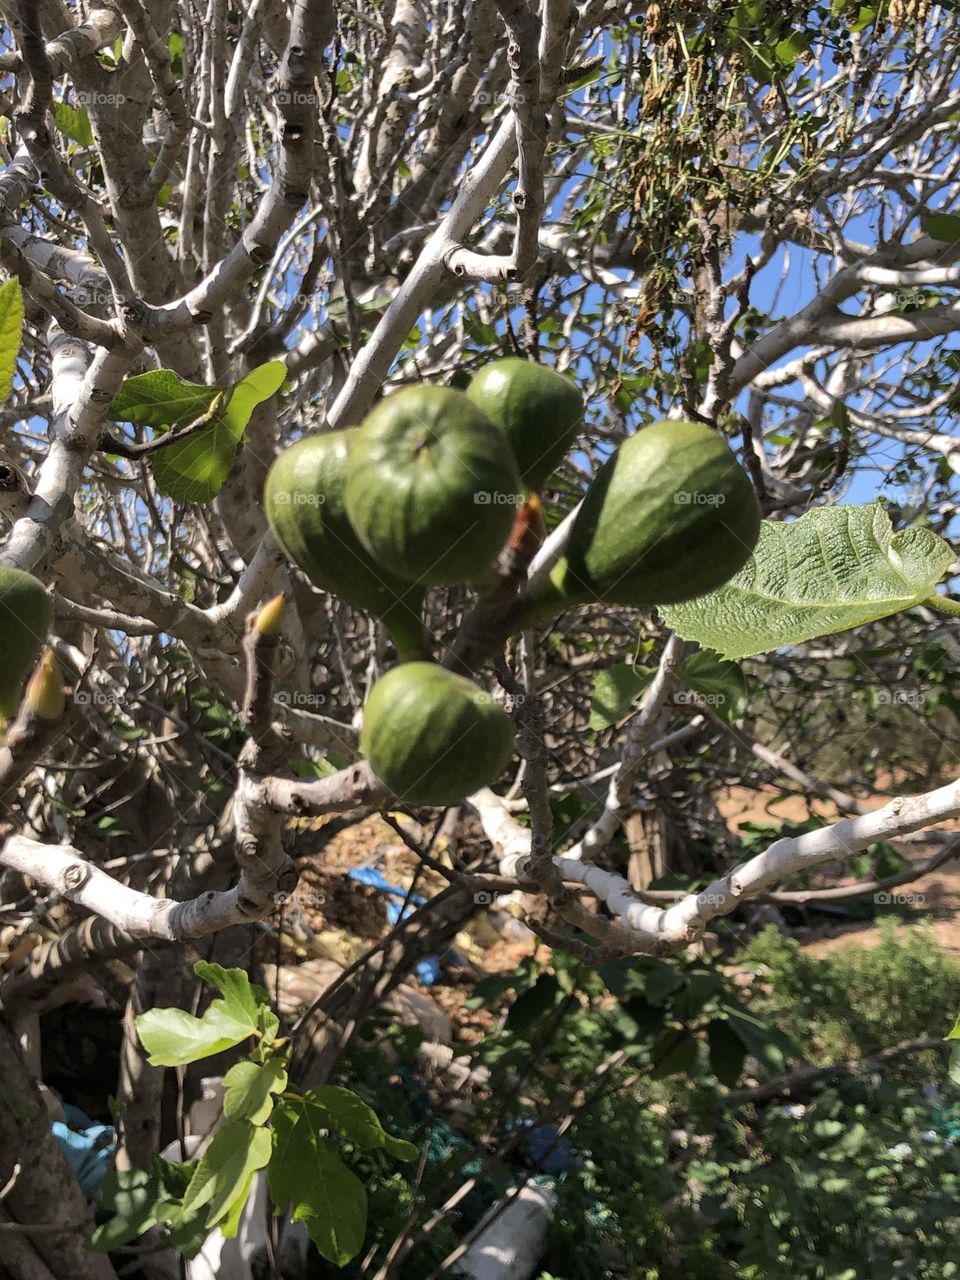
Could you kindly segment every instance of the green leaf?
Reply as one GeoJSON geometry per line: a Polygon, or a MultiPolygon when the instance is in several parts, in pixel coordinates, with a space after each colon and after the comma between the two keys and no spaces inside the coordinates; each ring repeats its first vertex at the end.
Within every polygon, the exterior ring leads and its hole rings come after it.
{"type": "Polygon", "coordinates": [[[111,1170],[104,1178],[100,1193],[102,1208],[116,1215],[95,1229],[88,1246],[95,1252],[107,1252],[135,1239],[158,1221],[158,1206],[164,1190],[154,1170],[135,1169],[126,1171],[111,1170]]]}
{"type": "Polygon", "coordinates": [[[219,492],[228,476],[242,431],[238,432],[221,419],[184,440],[173,444],[155,454],[152,459],[152,472],[157,487],[165,494],[176,501],[191,502],[210,502],[219,492]]]}
{"type": "Polygon", "coordinates": [[[707,1034],[711,1069],[721,1084],[732,1089],[739,1081],[746,1055],[746,1049],[740,1037],[733,1032],[725,1019],[716,1019],[707,1026],[707,1034]]]}
{"type": "Polygon", "coordinates": [[[224,1095],[223,1113],[228,1120],[245,1119],[255,1125],[262,1125],[267,1121],[274,1107],[274,1094],[280,1094],[287,1086],[287,1073],[283,1063],[275,1058],[261,1065],[248,1060],[236,1063],[223,1077],[224,1095]]]}
{"type": "Polygon", "coordinates": [[[221,1233],[225,1239],[237,1238],[241,1220],[246,1203],[249,1197],[256,1171],[251,1170],[244,1186],[240,1188],[227,1213],[221,1220],[219,1225],[221,1233]]]}
{"type": "Polygon", "coordinates": [[[775,1027],[768,1025],[742,1010],[729,1006],[724,1006],[729,1028],[740,1040],[749,1054],[775,1072],[782,1070],[789,1059],[801,1056],[789,1037],[775,1027]]]}
{"type": "Polygon", "coordinates": [[[200,961],[194,965],[194,974],[220,991],[222,998],[213,1000],[200,1019],[176,1008],[150,1010],[136,1018],[136,1027],[142,1043],[150,1055],[150,1064],[166,1066],[182,1065],[230,1048],[253,1036],[262,1037],[268,1042],[274,1038],[278,1020],[269,1007],[269,996],[263,988],[251,983],[246,973],[239,968],[227,969],[215,963],[200,961]]]}
{"type": "Polygon", "coordinates": [[[810,50],[809,37],[805,31],[799,30],[793,32],[775,45],[774,51],[777,62],[786,70],[790,70],[795,66],[801,55],[810,50]]]}
{"type": "Polygon", "coordinates": [[[399,1160],[412,1161],[418,1157],[418,1149],[411,1143],[393,1136],[384,1129],[375,1111],[351,1090],[337,1086],[321,1086],[305,1094],[304,1099],[308,1107],[315,1107],[326,1114],[322,1127],[336,1131],[346,1140],[364,1149],[383,1149],[399,1160]]]}
{"type": "Polygon", "coordinates": [[[12,279],[0,286],[0,400],[6,401],[12,390],[17,358],[21,344],[24,313],[20,280],[12,279]]]}
{"type": "Polygon", "coordinates": [[[850,23],[850,28],[852,32],[857,32],[864,31],[877,20],[877,10],[872,5],[862,4],[856,8],[856,18],[852,19],[850,23]]]}
{"type": "Polygon", "coordinates": [[[683,692],[674,696],[675,703],[688,700],[695,705],[702,703],[710,707],[727,722],[731,723],[744,715],[748,701],[746,683],[742,670],[737,664],[725,661],[709,649],[689,654],[681,664],[678,672],[679,678],[690,691],[685,698],[683,692]]]}
{"type": "Polygon", "coordinates": [[[273,1121],[274,1147],[267,1173],[271,1196],[278,1211],[283,1212],[288,1205],[292,1206],[294,1220],[304,1222],[311,1238],[323,1257],[338,1266],[343,1266],[360,1252],[366,1232],[367,1199],[364,1186],[345,1165],[333,1146],[323,1135],[325,1111],[321,1108],[283,1103],[275,1110],[273,1121]]]}
{"type": "Polygon", "coordinates": [[[543,1017],[554,1007],[561,992],[559,982],[553,974],[542,973],[533,985],[517,997],[509,1010],[505,1024],[508,1030],[529,1040],[529,1033],[536,1028],[543,1017]]]}
{"type": "Polygon", "coordinates": [[[240,435],[246,427],[255,408],[278,392],[286,377],[286,364],[278,360],[269,362],[252,369],[234,388],[224,415],[228,425],[240,435]]]}
{"type": "Polygon", "coordinates": [[[304,1103],[302,1097],[296,1100],[280,1099],[275,1106],[270,1122],[273,1146],[273,1152],[267,1170],[268,1185],[271,1198],[278,1214],[283,1212],[296,1195],[297,1187],[294,1169],[296,1152],[298,1148],[295,1138],[295,1131],[303,1112],[304,1103]]]}
{"type": "Polygon", "coordinates": [[[94,137],[88,114],[85,107],[79,106],[74,106],[62,101],[58,101],[53,104],[53,112],[56,126],[66,137],[84,147],[91,147],[94,142],[94,137]]]}
{"type": "Polygon", "coordinates": [[[152,469],[155,482],[162,492],[177,501],[194,502],[209,502],[218,494],[227,478],[240,440],[255,407],[275,393],[285,380],[286,368],[282,361],[273,361],[251,372],[234,390],[222,415],[210,425],[184,440],[170,445],[153,455],[152,469]]]}
{"type": "Polygon", "coordinates": [[[180,1162],[167,1160],[155,1155],[153,1162],[153,1168],[162,1185],[164,1194],[169,1202],[177,1202],[178,1207],[186,1191],[198,1163],[196,1158],[180,1162]]]}
{"type": "Polygon", "coordinates": [[[256,1026],[234,1020],[223,1009],[222,1002],[213,1001],[201,1019],[175,1008],[152,1009],[137,1017],[135,1023],[141,1042],[148,1053],[148,1061],[155,1066],[169,1066],[182,1065],[207,1057],[239,1044],[256,1033],[256,1026]]]}
{"type": "Polygon", "coordinates": [[[598,65],[577,76],[575,69],[571,72],[573,78],[567,80],[562,96],[566,97],[577,90],[597,81],[604,72],[603,65],[598,65]]]}
{"type": "Polygon", "coordinates": [[[262,1005],[259,1011],[257,1030],[263,1045],[269,1045],[276,1039],[280,1028],[280,1021],[278,1015],[267,1005],[262,1005]]]}
{"type": "Polygon", "coordinates": [[[112,419],[150,427],[157,431],[185,426],[201,417],[211,409],[215,400],[224,388],[193,383],[182,380],[171,370],[159,369],[124,380],[111,405],[108,416],[112,419]]]}
{"type": "Polygon", "coordinates": [[[684,977],[675,965],[661,964],[651,969],[646,975],[644,986],[644,993],[647,1000],[654,1005],[661,1005],[684,984],[684,977]]]}
{"type": "Polygon", "coordinates": [[[259,1010],[264,1006],[269,1006],[269,995],[263,987],[252,983],[244,970],[237,968],[226,969],[218,964],[199,960],[194,966],[194,973],[201,980],[214,987],[220,992],[226,1012],[237,1021],[246,1021],[256,1025],[259,1010]]]}
{"type": "Polygon", "coordinates": [[[948,1040],[960,1040],[960,1015],[958,1015],[953,1027],[944,1039],[948,1040]]]}
{"type": "Polygon", "coordinates": [[[945,541],[927,529],[916,527],[894,533],[889,517],[879,503],[860,506],[818,507],[793,522],[763,522],[758,545],[746,566],[720,589],[685,603],[660,609],[666,623],[684,639],[695,640],[729,659],[746,657],[848,629],[901,612],[929,598],[955,556],[945,541]]]}
{"type": "Polygon", "coordinates": [[[199,1253],[210,1232],[205,1220],[205,1206],[184,1212],[182,1201],[199,1161],[194,1159],[181,1163],[165,1161],[158,1156],[153,1159],[153,1169],[163,1188],[158,1204],[157,1221],[166,1224],[168,1232],[168,1241],[184,1258],[191,1259],[199,1253]]]}
{"type": "Polygon", "coordinates": [[[653,668],[632,665],[623,663],[599,672],[594,679],[589,726],[590,730],[601,731],[618,722],[627,713],[637,696],[650,682],[655,672],[653,668]]]}
{"type": "Polygon", "coordinates": [[[272,1143],[270,1131],[241,1120],[228,1121],[217,1132],[206,1149],[192,1177],[183,1200],[183,1212],[187,1213],[207,1205],[206,1226],[211,1227],[230,1212],[236,1201],[249,1187],[252,1173],[267,1166],[271,1157],[272,1143]]]}
{"type": "Polygon", "coordinates": [[[678,1074],[691,1074],[697,1065],[698,1053],[697,1040],[690,1034],[668,1029],[655,1043],[651,1050],[651,1054],[654,1064],[650,1072],[651,1079],[659,1079],[678,1074]]]}
{"type": "Polygon", "coordinates": [[[923,229],[930,237],[947,244],[960,243],[960,216],[948,214],[933,214],[922,221],[923,229]]]}
{"type": "Polygon", "coordinates": [[[125,380],[111,404],[110,418],[145,426],[159,432],[185,427],[212,413],[211,423],[184,440],[157,451],[152,460],[153,476],[160,490],[176,500],[206,502],[216,496],[226,479],[239,442],[255,407],[280,390],[287,373],[283,361],[271,361],[254,369],[232,388],[184,382],[171,370],[157,370],[125,380]]]}

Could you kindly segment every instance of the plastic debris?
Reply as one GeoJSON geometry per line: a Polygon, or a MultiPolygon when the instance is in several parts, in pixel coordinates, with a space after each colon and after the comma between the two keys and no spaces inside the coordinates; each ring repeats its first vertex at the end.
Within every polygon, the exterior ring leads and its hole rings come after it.
{"type": "Polygon", "coordinates": [[[64,1122],[57,1120],[52,1123],[51,1130],[67,1159],[85,1196],[89,1199],[94,1196],[112,1164],[117,1139],[115,1127],[94,1123],[80,1108],[64,1103],[63,1108],[64,1122]]]}
{"type": "MultiPolygon", "coordinates": [[[[427,898],[390,883],[378,868],[370,866],[348,869],[348,877],[382,892],[390,898],[386,910],[388,923],[392,926],[408,916],[418,907],[426,903],[427,898]]],[[[418,979],[426,986],[433,986],[442,975],[439,957],[431,954],[417,962],[415,969],[418,979]]],[[[454,964],[463,962],[453,951],[447,956],[454,964]]]]}

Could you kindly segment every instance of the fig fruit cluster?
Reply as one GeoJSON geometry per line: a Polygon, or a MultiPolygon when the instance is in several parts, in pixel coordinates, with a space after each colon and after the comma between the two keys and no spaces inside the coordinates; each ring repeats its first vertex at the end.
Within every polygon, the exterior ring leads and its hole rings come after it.
{"type": "MultiPolygon", "coordinates": [[[[282,452],[269,472],[264,501],[271,528],[286,554],[316,585],[383,619],[396,644],[401,663],[375,684],[365,707],[361,744],[374,771],[394,795],[415,804],[454,804],[495,779],[509,758],[513,737],[508,716],[476,684],[433,663],[420,616],[428,588],[484,579],[503,547],[525,496],[539,491],[569,451],[583,422],[583,398],[571,379],[533,362],[508,357],[489,364],[474,377],[466,392],[423,384],[402,389],[381,401],[358,428],[310,436],[282,452]]],[[[571,605],[595,602],[640,606],[676,603],[703,594],[731,578],[747,561],[759,536],[760,512],[751,482],[720,434],[703,424],[668,420],[644,428],[610,453],[586,492],[564,553],[549,575],[526,589],[527,617],[548,616],[571,605]]]]}
{"type": "Polygon", "coordinates": [[[583,399],[571,380],[553,370],[527,361],[510,358],[491,363],[478,373],[466,392],[424,384],[399,390],[378,404],[359,428],[311,436],[283,451],[272,466],[265,488],[265,507],[273,532],[287,554],[315,584],[382,618],[401,648],[415,655],[421,642],[415,625],[426,588],[481,578],[503,547],[524,493],[538,490],[571,446],[582,418],[583,399]]]}

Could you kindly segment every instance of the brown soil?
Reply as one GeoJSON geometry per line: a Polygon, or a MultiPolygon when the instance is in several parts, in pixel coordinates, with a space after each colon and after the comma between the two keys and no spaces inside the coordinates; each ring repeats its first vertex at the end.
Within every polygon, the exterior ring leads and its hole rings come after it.
{"type": "MultiPolygon", "coordinates": [[[[375,866],[392,883],[407,889],[416,877],[416,891],[428,897],[444,886],[441,876],[429,870],[418,872],[418,860],[388,824],[376,814],[335,834],[320,852],[303,859],[300,883],[289,905],[294,917],[298,911],[315,934],[342,935],[347,944],[362,949],[384,936],[388,928],[386,916],[387,896],[349,878],[347,872],[352,867],[375,866]]],[[[488,1032],[492,1021],[488,1011],[464,1009],[479,969],[486,974],[509,973],[534,950],[535,939],[520,943],[499,938],[482,915],[460,940],[471,967],[464,971],[448,970],[443,981],[430,989],[430,994],[452,1018],[457,1038],[472,1043],[488,1032]]],[[[891,913],[905,920],[928,921],[943,950],[960,955],[960,862],[949,865],[891,892],[912,895],[912,902],[889,907],[891,913]]],[[[830,801],[783,795],[772,787],[760,792],[735,787],[719,800],[720,812],[734,832],[747,824],[770,825],[814,819],[829,823],[843,816],[830,801]]],[[[796,934],[811,951],[819,954],[844,946],[873,946],[879,938],[877,923],[854,921],[823,925],[796,934]]],[[[853,882],[844,862],[823,866],[819,880],[825,887],[853,882]]],[[[920,843],[901,846],[913,862],[924,863],[939,846],[920,843]]],[[[896,792],[896,779],[890,779],[887,791],[867,801],[871,808],[883,806],[896,792]]],[[[289,945],[284,962],[294,965],[304,958],[303,952],[289,945]]],[[[416,840],[425,835],[411,825],[410,833],[416,840]]],[[[960,833],[960,821],[943,825],[960,833]]]]}

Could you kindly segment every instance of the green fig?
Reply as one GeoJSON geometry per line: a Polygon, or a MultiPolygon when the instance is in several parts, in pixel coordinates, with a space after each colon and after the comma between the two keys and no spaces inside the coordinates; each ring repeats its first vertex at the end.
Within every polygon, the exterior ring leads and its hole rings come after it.
{"type": "Polygon", "coordinates": [[[52,604],[44,586],[30,574],[17,569],[0,567],[0,649],[2,656],[0,667],[0,714],[11,719],[17,712],[24,680],[36,662],[43,648],[52,619],[52,604]]]}

